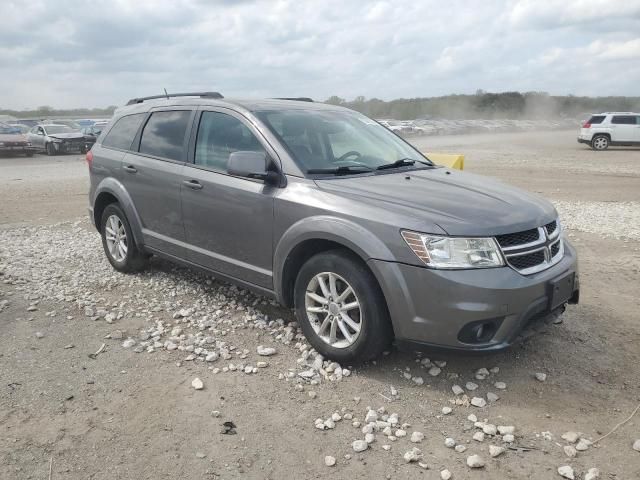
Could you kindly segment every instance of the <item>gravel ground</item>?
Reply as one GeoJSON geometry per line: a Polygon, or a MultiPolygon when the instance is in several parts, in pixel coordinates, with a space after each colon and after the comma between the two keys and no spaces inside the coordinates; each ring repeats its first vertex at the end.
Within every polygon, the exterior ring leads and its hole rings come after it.
{"type": "Polygon", "coordinates": [[[588,445],[627,417],[640,402],[640,326],[637,314],[637,288],[640,278],[640,249],[637,244],[640,195],[640,149],[614,149],[596,154],[575,143],[574,131],[412,139],[426,150],[465,153],[467,170],[492,175],[554,200],[581,258],[582,303],[568,308],[561,325],[554,326],[507,352],[493,356],[419,355],[393,350],[372,364],[355,367],[324,362],[311,351],[298,330],[289,311],[241,289],[155,259],[148,270],[132,277],[114,272],[104,258],[99,238],[86,219],[86,167],[78,156],[0,160],[0,376],[0,479],[49,478],[81,479],[240,478],[446,478],[445,468],[454,479],[561,478],[558,468],[570,466],[576,479],[585,479],[590,468],[599,468],[600,478],[629,479],[640,478],[640,454],[631,447],[640,436],[640,414],[598,445],[588,445]]]}

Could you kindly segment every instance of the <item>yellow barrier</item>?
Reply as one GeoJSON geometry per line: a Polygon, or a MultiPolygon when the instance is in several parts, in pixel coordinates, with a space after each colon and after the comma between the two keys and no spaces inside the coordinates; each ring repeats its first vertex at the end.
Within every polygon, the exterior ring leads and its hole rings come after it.
{"type": "Polygon", "coordinates": [[[464,155],[452,154],[434,153],[430,153],[422,152],[436,164],[445,166],[453,169],[464,170],[464,155]]]}

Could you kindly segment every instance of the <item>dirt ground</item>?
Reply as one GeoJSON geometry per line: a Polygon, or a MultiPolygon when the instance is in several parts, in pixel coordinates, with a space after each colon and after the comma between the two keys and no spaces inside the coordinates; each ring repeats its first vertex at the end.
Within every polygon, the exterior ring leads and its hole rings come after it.
{"type": "Polygon", "coordinates": [[[601,479],[632,480],[640,478],[640,454],[630,447],[640,436],[640,413],[603,441],[570,459],[564,454],[562,434],[572,430],[593,441],[630,415],[640,402],[640,321],[637,292],[640,285],[640,149],[616,148],[597,153],[575,142],[575,131],[425,137],[410,140],[424,150],[466,154],[466,171],[493,176],[549,198],[556,204],[580,257],[581,302],[568,308],[562,323],[506,352],[486,357],[425,352],[423,356],[448,362],[439,376],[431,378],[416,362],[416,354],[394,350],[372,364],[354,367],[349,378],[305,386],[278,376],[296,369],[300,351],[293,342],[284,346],[272,331],[233,318],[254,308],[274,318],[292,319],[290,312],[226,285],[156,260],[148,272],[131,277],[111,272],[86,216],[87,168],[80,156],[0,158],[0,479],[274,479],[349,478],[438,479],[444,467],[453,473],[453,479],[554,479],[559,466],[571,465],[581,480],[589,468],[598,467],[601,479]],[[223,337],[239,349],[249,350],[244,363],[264,360],[255,354],[257,344],[274,345],[278,351],[257,374],[211,371],[229,362],[186,361],[187,352],[162,350],[139,353],[106,336],[118,329],[134,337],[158,317],[173,326],[172,310],[206,302],[217,305],[232,319],[223,337]],[[340,411],[363,421],[368,406],[397,413],[409,432],[424,432],[424,441],[415,445],[405,437],[391,443],[380,433],[367,451],[355,454],[350,444],[364,435],[345,418],[333,430],[319,431],[313,421],[340,411]],[[470,439],[477,428],[466,418],[471,412],[493,424],[516,426],[516,445],[497,458],[489,457],[488,446],[503,444],[497,437],[478,442],[470,439]],[[468,380],[481,385],[473,394],[498,393],[501,399],[482,408],[452,405],[452,384],[465,385],[468,380]],[[88,318],[79,299],[100,306],[123,306],[124,316],[112,323],[88,318]],[[428,468],[404,461],[403,454],[417,445],[428,468]],[[465,463],[470,454],[481,454],[487,466],[472,470],[465,463]],[[476,369],[499,367],[486,381],[473,380],[476,369]],[[402,377],[408,367],[426,378],[422,386],[402,377]],[[446,436],[467,447],[462,454],[444,446],[446,436]],[[237,435],[220,434],[223,421],[235,422],[237,435]],[[197,392],[190,385],[195,376],[203,380],[205,388],[197,392]],[[324,466],[326,454],[338,459],[335,467],[324,466]],[[548,374],[545,383],[534,379],[535,371],[548,374]],[[506,382],[506,391],[492,388],[495,381],[506,382]],[[453,407],[451,415],[441,415],[444,405],[453,407]],[[106,350],[90,359],[104,341],[106,350]]]}

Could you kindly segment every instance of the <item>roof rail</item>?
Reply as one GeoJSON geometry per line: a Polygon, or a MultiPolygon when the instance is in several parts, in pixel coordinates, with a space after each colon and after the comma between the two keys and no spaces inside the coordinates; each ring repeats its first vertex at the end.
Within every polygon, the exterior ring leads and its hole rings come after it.
{"type": "Polygon", "coordinates": [[[195,92],[191,93],[177,93],[158,95],[143,97],[134,98],[129,100],[126,105],[130,105],[142,103],[147,100],[148,100],[177,97],[187,97],[191,96],[195,97],[220,99],[225,98],[218,92],[195,92]]]}
{"type": "Polygon", "coordinates": [[[308,97],[278,97],[274,99],[281,100],[301,101],[304,102],[314,102],[314,100],[308,97]]]}

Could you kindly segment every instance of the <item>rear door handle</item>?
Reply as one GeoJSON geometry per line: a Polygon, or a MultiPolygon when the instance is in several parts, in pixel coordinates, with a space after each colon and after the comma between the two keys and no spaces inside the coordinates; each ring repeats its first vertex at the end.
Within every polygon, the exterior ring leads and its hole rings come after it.
{"type": "Polygon", "coordinates": [[[138,170],[133,166],[132,165],[128,165],[123,167],[124,170],[130,173],[137,173],[138,170]]]}
{"type": "Polygon", "coordinates": [[[193,180],[187,180],[183,181],[183,184],[187,187],[194,190],[199,190],[203,188],[203,185],[201,184],[196,180],[191,179],[193,180]]]}

